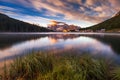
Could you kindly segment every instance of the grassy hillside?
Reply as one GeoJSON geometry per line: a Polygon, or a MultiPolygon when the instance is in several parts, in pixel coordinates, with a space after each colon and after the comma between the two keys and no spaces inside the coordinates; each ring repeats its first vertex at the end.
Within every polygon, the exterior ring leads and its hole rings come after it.
{"type": "Polygon", "coordinates": [[[31,24],[18,20],[11,18],[6,15],[0,13],[0,32],[46,32],[51,31],[47,29],[36,25],[31,24]]]}
{"type": "Polygon", "coordinates": [[[113,31],[120,30],[120,14],[115,14],[117,15],[99,24],[92,26],[88,28],[85,29],[91,29],[95,31],[98,30],[102,29],[106,29],[106,31],[110,31],[115,30],[113,31]]]}

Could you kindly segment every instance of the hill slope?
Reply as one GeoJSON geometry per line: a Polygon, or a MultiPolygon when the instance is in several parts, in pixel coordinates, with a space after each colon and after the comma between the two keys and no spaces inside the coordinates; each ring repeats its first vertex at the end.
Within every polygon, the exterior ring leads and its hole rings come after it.
{"type": "Polygon", "coordinates": [[[0,13],[0,32],[47,32],[51,31],[46,28],[41,27],[36,25],[31,24],[18,20],[11,18],[6,15],[0,13]]]}
{"type": "Polygon", "coordinates": [[[117,29],[115,30],[120,30],[120,12],[118,12],[115,16],[99,24],[86,28],[87,29],[91,29],[95,31],[98,30],[102,29],[106,29],[106,31],[110,31],[111,29],[111,31],[117,29]]]}

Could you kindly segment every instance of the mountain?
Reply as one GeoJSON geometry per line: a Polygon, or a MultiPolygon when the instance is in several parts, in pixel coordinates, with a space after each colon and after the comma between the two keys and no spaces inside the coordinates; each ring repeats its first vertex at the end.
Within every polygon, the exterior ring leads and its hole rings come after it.
{"type": "Polygon", "coordinates": [[[115,17],[116,16],[120,16],[120,11],[114,16],[115,17]]]}
{"type": "Polygon", "coordinates": [[[78,32],[80,28],[79,26],[74,25],[70,25],[64,22],[52,21],[51,20],[51,24],[48,25],[48,29],[58,32],[78,32]]]}
{"type": "Polygon", "coordinates": [[[22,21],[11,18],[8,16],[1,13],[0,14],[0,32],[49,32],[50,30],[46,28],[42,27],[32,24],[27,23],[22,21]]]}
{"type": "Polygon", "coordinates": [[[86,30],[90,29],[94,31],[95,31],[99,30],[104,29],[108,32],[116,32],[120,31],[120,10],[116,15],[109,19],[103,22],[93,26],[87,28],[84,30],[88,29],[86,30]]]}

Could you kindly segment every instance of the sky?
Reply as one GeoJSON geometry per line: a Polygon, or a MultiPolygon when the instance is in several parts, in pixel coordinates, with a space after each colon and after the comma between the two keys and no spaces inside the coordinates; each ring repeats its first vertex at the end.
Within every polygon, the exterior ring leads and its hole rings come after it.
{"type": "Polygon", "coordinates": [[[99,23],[110,18],[115,15],[119,10],[120,12],[120,0],[0,0],[0,13],[6,14],[7,15],[13,18],[17,19],[34,24],[40,25],[45,27],[49,24],[51,20],[62,22],[64,22],[68,24],[73,24],[82,27],[82,28],[91,26],[99,23]]]}

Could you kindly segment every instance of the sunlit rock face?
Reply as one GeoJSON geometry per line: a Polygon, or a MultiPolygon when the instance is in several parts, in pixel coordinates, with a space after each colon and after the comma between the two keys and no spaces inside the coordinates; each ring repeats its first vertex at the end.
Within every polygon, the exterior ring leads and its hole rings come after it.
{"type": "Polygon", "coordinates": [[[73,25],[69,25],[63,22],[51,21],[50,22],[52,23],[48,24],[48,29],[55,31],[62,32],[68,32],[75,31],[79,31],[80,27],[73,25]]]}

